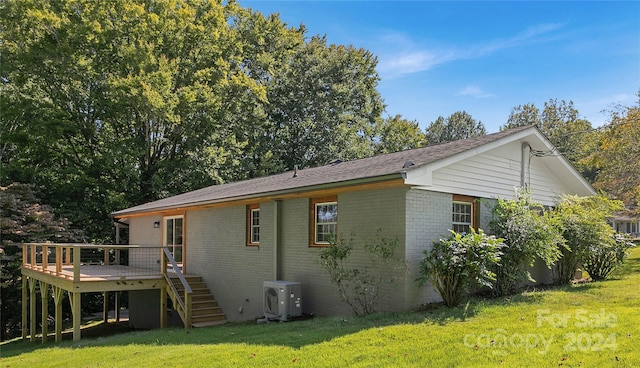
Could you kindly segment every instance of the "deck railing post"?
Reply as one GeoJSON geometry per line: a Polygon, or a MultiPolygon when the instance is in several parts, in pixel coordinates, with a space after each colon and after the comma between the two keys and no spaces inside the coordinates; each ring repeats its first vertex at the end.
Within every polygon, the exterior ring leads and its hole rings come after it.
{"type": "Polygon", "coordinates": [[[42,248],[42,263],[43,271],[46,272],[47,272],[48,268],[48,249],[49,249],[47,245],[43,245],[42,248]]]}
{"type": "Polygon", "coordinates": [[[73,280],[75,282],[79,282],[80,280],[80,276],[81,254],[81,249],[79,246],[75,246],[71,249],[73,249],[73,275],[74,273],[73,280]]]}
{"type": "Polygon", "coordinates": [[[56,249],[55,257],[56,255],[56,260],[55,264],[56,270],[56,276],[60,276],[60,274],[62,271],[62,266],[63,252],[64,248],[58,245],[54,248],[56,249]]]}
{"type": "Polygon", "coordinates": [[[70,265],[71,263],[71,248],[69,247],[64,247],[65,251],[65,265],[70,265]]]}
{"type": "Polygon", "coordinates": [[[31,263],[31,267],[34,268],[37,266],[36,251],[36,245],[31,245],[30,250],[31,263]]]}

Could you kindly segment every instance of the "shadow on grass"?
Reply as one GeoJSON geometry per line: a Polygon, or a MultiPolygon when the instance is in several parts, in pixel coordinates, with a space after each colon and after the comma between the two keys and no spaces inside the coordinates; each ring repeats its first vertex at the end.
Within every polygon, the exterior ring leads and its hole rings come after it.
{"type": "Polygon", "coordinates": [[[417,312],[391,313],[377,313],[365,316],[327,317],[291,322],[273,322],[256,324],[256,322],[232,323],[211,327],[186,330],[178,328],[172,328],[142,331],[131,331],[126,324],[100,324],[82,329],[82,341],[72,342],[72,332],[65,332],[63,342],[53,343],[54,337],[50,337],[46,344],[42,344],[40,338],[35,342],[16,340],[0,345],[1,357],[8,357],[52,347],[67,348],[120,346],[133,344],[148,345],[161,345],[246,344],[280,346],[295,348],[321,343],[369,329],[395,325],[418,324],[434,324],[445,325],[452,322],[461,321],[476,315],[478,311],[478,302],[471,299],[468,303],[455,308],[447,308],[440,304],[431,305],[417,312]]]}
{"type": "Polygon", "coordinates": [[[472,297],[458,307],[448,308],[441,304],[429,304],[417,311],[400,313],[377,313],[367,316],[327,317],[291,322],[272,322],[258,324],[254,321],[241,323],[230,323],[212,327],[187,330],[178,328],[172,328],[142,331],[131,331],[126,323],[118,325],[111,323],[82,328],[82,341],[76,343],[72,341],[72,332],[65,332],[63,342],[54,343],[52,336],[46,344],[42,344],[39,339],[35,342],[16,340],[0,346],[2,357],[8,357],[52,347],[67,348],[120,346],[133,344],[146,345],[169,345],[240,344],[279,346],[295,348],[317,344],[370,329],[396,325],[417,324],[435,324],[444,326],[450,323],[464,321],[477,315],[484,305],[509,305],[513,303],[534,303],[540,300],[539,293],[523,293],[507,297],[491,299],[480,297],[472,297]]]}
{"type": "Polygon", "coordinates": [[[626,259],[623,265],[617,269],[612,272],[610,279],[622,279],[626,278],[629,274],[640,274],[640,258],[635,257],[626,259]]]}
{"type": "MultiPolygon", "coordinates": [[[[62,343],[55,343],[55,333],[49,333],[47,339],[47,343],[42,344],[42,335],[38,333],[34,342],[17,338],[4,342],[0,343],[0,357],[8,357],[31,352],[38,349],[47,348],[58,346],[68,346],[73,340],[73,330],[65,330],[62,334],[62,343]]],[[[127,333],[135,330],[129,326],[128,321],[106,323],[100,322],[91,322],[87,325],[81,327],[81,334],[83,339],[89,339],[102,338],[127,333]]]]}
{"type": "MultiPolygon", "coordinates": [[[[597,282],[553,287],[549,286],[538,286],[512,296],[493,298],[475,296],[457,308],[447,308],[440,304],[428,305],[415,312],[397,313],[379,313],[362,317],[330,317],[291,322],[274,322],[259,324],[255,322],[233,323],[212,327],[187,330],[174,328],[158,330],[128,332],[112,336],[105,336],[111,333],[119,333],[127,330],[108,325],[83,328],[82,333],[83,340],[77,343],[70,341],[71,333],[64,334],[67,340],[55,344],[52,337],[47,344],[17,340],[0,345],[0,357],[8,357],[52,347],[67,348],[98,347],[115,347],[133,344],[154,346],[169,345],[243,344],[253,345],[284,346],[297,349],[307,345],[313,345],[373,328],[407,324],[431,324],[444,325],[465,320],[478,315],[485,306],[509,306],[522,303],[528,304],[543,303],[548,289],[569,292],[581,292],[592,289],[605,287],[607,283],[597,282]]],[[[636,256],[628,259],[624,266],[616,272],[616,276],[623,276],[640,273],[640,258],[636,256]]]]}

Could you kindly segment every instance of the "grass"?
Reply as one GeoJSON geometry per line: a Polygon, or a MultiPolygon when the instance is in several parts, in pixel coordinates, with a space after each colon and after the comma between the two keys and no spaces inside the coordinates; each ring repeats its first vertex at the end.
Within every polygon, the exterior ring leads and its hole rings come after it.
{"type": "Polygon", "coordinates": [[[640,319],[637,315],[640,311],[640,249],[635,249],[624,267],[616,272],[612,280],[537,291],[528,291],[508,298],[490,299],[477,298],[458,308],[433,307],[416,313],[380,313],[365,317],[318,318],[300,322],[259,324],[245,323],[191,330],[169,329],[127,333],[103,337],[85,339],[78,343],[67,341],[45,344],[25,342],[18,340],[0,345],[0,367],[248,367],[262,366],[349,367],[458,366],[489,367],[501,366],[572,367],[631,367],[640,365],[640,319]]]}

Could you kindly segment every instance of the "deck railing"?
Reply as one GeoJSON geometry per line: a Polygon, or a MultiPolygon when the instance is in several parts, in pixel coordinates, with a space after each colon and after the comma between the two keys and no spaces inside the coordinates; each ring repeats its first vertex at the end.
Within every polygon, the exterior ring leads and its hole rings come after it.
{"type": "Polygon", "coordinates": [[[192,316],[192,289],[182,273],[182,269],[176,262],[169,248],[165,247],[163,255],[163,263],[166,263],[168,268],[170,265],[173,274],[177,277],[182,287],[183,293],[181,294],[175,284],[173,279],[165,269],[164,276],[167,282],[167,293],[171,299],[175,310],[177,311],[187,329],[191,328],[192,316]]]}
{"type": "Polygon", "coordinates": [[[141,245],[108,245],[53,243],[23,243],[22,255],[23,259],[22,267],[78,282],[86,278],[110,278],[114,277],[123,278],[147,276],[161,277],[163,273],[162,256],[163,251],[161,246],[141,245]]]}

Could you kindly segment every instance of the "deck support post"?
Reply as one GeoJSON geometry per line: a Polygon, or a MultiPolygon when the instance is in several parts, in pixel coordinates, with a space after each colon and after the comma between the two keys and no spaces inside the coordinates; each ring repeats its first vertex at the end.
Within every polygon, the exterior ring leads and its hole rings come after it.
{"type": "Polygon", "coordinates": [[[81,332],[80,328],[81,324],[81,292],[70,292],[70,300],[72,312],[73,326],[73,342],[80,341],[81,337],[81,332]]]}
{"type": "Polygon", "coordinates": [[[62,325],[63,321],[62,310],[62,301],[64,293],[64,289],[56,286],[52,286],[53,290],[53,296],[55,307],[55,342],[62,342],[62,325]]]}
{"type": "Polygon", "coordinates": [[[41,302],[42,326],[42,342],[43,344],[47,342],[48,334],[48,309],[49,289],[49,285],[41,280],[40,283],[41,302]]]}
{"type": "Polygon", "coordinates": [[[29,288],[30,322],[30,341],[34,342],[36,338],[36,320],[37,316],[36,307],[36,291],[35,289],[37,281],[33,278],[29,278],[28,283],[29,281],[29,288]]]}
{"type": "Polygon", "coordinates": [[[108,323],[108,313],[109,309],[108,306],[109,296],[109,292],[105,291],[104,293],[103,291],[103,321],[105,324],[108,323]]]}
{"type": "Polygon", "coordinates": [[[28,334],[27,330],[28,318],[28,310],[27,306],[28,300],[28,278],[22,275],[22,305],[21,303],[22,317],[21,324],[22,340],[26,340],[28,334]]]}
{"type": "Polygon", "coordinates": [[[115,322],[120,322],[120,303],[119,299],[120,295],[120,291],[116,291],[115,293],[114,300],[114,312],[115,322]]]}
{"type": "Polygon", "coordinates": [[[160,289],[160,328],[166,328],[167,326],[167,289],[163,287],[163,288],[160,289]]]}

